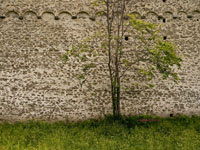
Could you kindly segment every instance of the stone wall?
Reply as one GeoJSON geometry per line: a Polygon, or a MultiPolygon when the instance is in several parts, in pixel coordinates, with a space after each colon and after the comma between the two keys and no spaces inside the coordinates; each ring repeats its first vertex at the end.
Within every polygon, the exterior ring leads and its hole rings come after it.
{"type": "MultiPolygon", "coordinates": [[[[27,120],[31,119],[54,120],[80,120],[99,117],[113,112],[108,89],[107,75],[100,76],[105,69],[105,63],[99,66],[99,71],[94,79],[98,83],[94,88],[89,84],[84,90],[80,89],[79,82],[75,75],[80,68],[79,62],[63,63],[62,56],[66,49],[76,42],[92,33],[95,29],[97,21],[104,21],[105,17],[97,15],[102,9],[96,10],[89,4],[89,0],[0,0],[0,120],[27,120]]],[[[195,114],[200,115],[200,20],[200,0],[132,0],[129,9],[130,14],[137,14],[141,19],[155,23],[162,24],[162,30],[163,36],[168,40],[176,43],[184,60],[180,74],[181,80],[180,84],[176,85],[170,81],[165,81],[159,80],[155,81],[156,86],[152,89],[138,89],[134,91],[126,92],[122,92],[122,113],[127,115],[152,114],[162,116],[169,116],[169,114],[183,114],[190,115],[195,114]]]]}

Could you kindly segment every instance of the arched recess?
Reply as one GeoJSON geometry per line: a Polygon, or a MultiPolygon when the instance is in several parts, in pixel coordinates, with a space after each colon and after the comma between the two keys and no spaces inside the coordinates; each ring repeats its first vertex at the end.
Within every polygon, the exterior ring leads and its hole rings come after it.
{"type": "Polygon", "coordinates": [[[63,21],[70,20],[72,16],[71,13],[70,13],[66,11],[61,11],[63,12],[60,12],[58,16],[59,16],[60,20],[63,21]]]}
{"type": "Polygon", "coordinates": [[[133,11],[135,12],[131,12],[130,15],[134,15],[137,19],[140,19],[141,18],[141,14],[137,12],[133,11]]]}
{"type": "Polygon", "coordinates": [[[173,13],[169,11],[167,11],[163,13],[163,18],[165,18],[166,22],[172,21],[173,19],[173,13]]]}
{"type": "Polygon", "coordinates": [[[55,17],[54,13],[47,11],[49,12],[43,12],[42,15],[42,19],[45,21],[49,21],[49,22],[54,20],[55,18],[55,17]]]}
{"type": "Polygon", "coordinates": [[[183,21],[184,21],[188,20],[187,16],[187,12],[183,11],[179,11],[177,15],[178,15],[178,18],[183,21]]]}
{"type": "Polygon", "coordinates": [[[82,11],[78,13],[77,16],[78,19],[89,19],[89,15],[90,16],[87,12],[82,11]]]}
{"type": "Polygon", "coordinates": [[[107,19],[106,17],[106,13],[103,11],[99,11],[101,12],[97,12],[95,15],[96,21],[101,23],[105,23],[107,19]]]}
{"type": "Polygon", "coordinates": [[[154,12],[150,11],[152,12],[148,12],[146,15],[147,22],[148,21],[153,23],[157,23],[158,21],[158,14],[154,12]]]}
{"type": "Polygon", "coordinates": [[[6,17],[11,18],[18,18],[19,16],[19,14],[17,12],[13,11],[8,11],[5,15],[6,17]]]}
{"type": "Polygon", "coordinates": [[[195,11],[191,11],[193,12],[191,13],[193,17],[193,20],[200,21],[200,11],[198,10],[193,10],[195,11]]]}
{"type": "Polygon", "coordinates": [[[27,20],[36,20],[37,18],[37,14],[35,12],[31,11],[26,11],[24,14],[24,18],[27,20]]]}
{"type": "Polygon", "coordinates": [[[194,14],[200,14],[200,10],[195,10],[191,12],[194,14]]]}

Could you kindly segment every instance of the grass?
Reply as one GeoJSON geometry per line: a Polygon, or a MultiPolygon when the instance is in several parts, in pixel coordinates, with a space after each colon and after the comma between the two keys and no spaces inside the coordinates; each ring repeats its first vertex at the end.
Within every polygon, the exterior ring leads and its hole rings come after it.
{"type": "Polygon", "coordinates": [[[144,116],[140,116],[136,117],[123,117],[117,120],[116,120],[111,117],[107,117],[103,120],[89,120],[77,123],[65,123],[61,122],[53,123],[41,122],[13,123],[15,124],[4,123],[0,124],[0,150],[200,150],[200,117],[195,116],[191,117],[181,116],[183,117],[163,118],[159,118],[160,121],[148,122],[139,122],[138,119],[145,118],[154,118],[156,117],[144,116]]]}

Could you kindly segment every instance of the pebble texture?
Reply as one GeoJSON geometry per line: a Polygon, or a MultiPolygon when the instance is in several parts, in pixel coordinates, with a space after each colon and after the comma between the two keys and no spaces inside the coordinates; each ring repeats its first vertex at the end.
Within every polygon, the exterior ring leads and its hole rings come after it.
{"type": "MultiPolygon", "coordinates": [[[[97,85],[88,84],[82,90],[79,85],[79,80],[75,77],[80,69],[81,63],[74,61],[63,63],[62,56],[67,48],[77,41],[93,33],[95,29],[97,21],[105,21],[104,17],[98,15],[102,8],[95,9],[89,4],[89,0],[0,0],[0,120],[14,121],[36,119],[56,121],[61,120],[82,120],[92,118],[100,117],[106,114],[112,113],[112,105],[110,99],[107,76],[104,73],[106,64],[102,61],[98,71],[90,80],[96,81],[97,85]]],[[[132,0],[132,4],[129,5],[129,13],[136,14],[144,20],[155,23],[162,24],[162,35],[169,40],[175,42],[179,49],[179,53],[183,58],[182,70],[179,71],[181,80],[179,85],[177,85],[170,81],[156,80],[154,89],[139,89],[128,92],[122,92],[121,110],[122,114],[130,115],[147,114],[151,114],[161,116],[168,116],[171,114],[200,115],[200,0],[166,0],[166,3],[162,0],[132,0]]]]}

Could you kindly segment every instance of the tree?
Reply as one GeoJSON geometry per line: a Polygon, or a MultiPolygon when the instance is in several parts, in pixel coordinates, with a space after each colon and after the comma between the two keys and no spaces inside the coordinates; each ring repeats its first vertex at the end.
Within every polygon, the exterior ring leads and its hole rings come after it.
{"type": "MultiPolygon", "coordinates": [[[[110,83],[110,89],[112,100],[113,113],[114,117],[119,117],[120,113],[121,89],[133,88],[135,84],[130,84],[130,80],[135,83],[136,79],[138,82],[145,81],[150,82],[153,78],[160,77],[160,75],[165,79],[169,78],[176,82],[179,80],[178,76],[173,69],[180,68],[182,59],[177,55],[176,50],[177,50],[176,46],[169,42],[162,39],[160,35],[159,26],[144,21],[137,18],[137,16],[132,14],[128,14],[127,7],[131,0],[96,0],[92,2],[96,8],[105,9],[99,15],[106,16],[106,23],[99,22],[96,32],[93,36],[89,36],[80,42],[74,44],[70,50],[67,50],[64,56],[65,60],[70,60],[72,57],[77,59],[83,63],[83,67],[82,72],[79,76],[82,85],[85,83],[87,75],[94,71],[98,64],[95,63],[100,56],[104,56],[107,65],[110,83]],[[135,40],[127,42],[131,38],[135,40]]],[[[147,84],[152,88],[153,84],[147,84]]]]}

